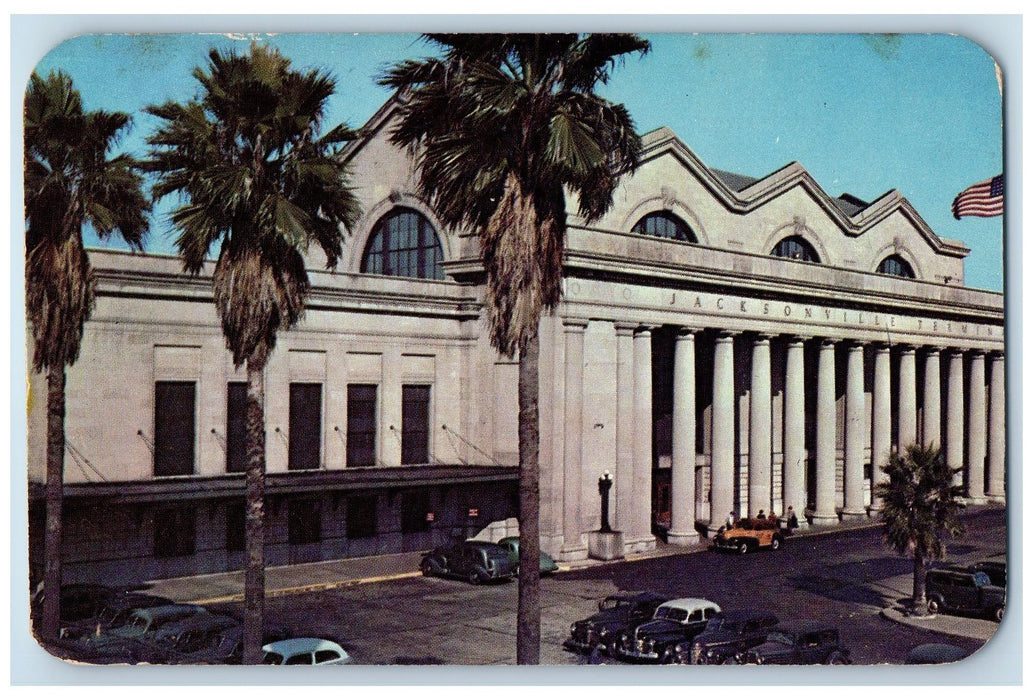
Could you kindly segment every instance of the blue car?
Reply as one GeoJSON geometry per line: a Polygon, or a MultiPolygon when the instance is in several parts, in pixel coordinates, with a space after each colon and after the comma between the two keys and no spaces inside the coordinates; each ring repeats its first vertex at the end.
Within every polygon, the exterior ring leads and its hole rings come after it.
{"type": "MultiPolygon", "coordinates": [[[[510,536],[500,539],[498,544],[505,549],[514,567],[518,567],[519,555],[519,536],[510,536]]],[[[540,551],[540,565],[539,570],[541,574],[548,574],[557,571],[559,567],[553,559],[544,551],[540,551]]]]}

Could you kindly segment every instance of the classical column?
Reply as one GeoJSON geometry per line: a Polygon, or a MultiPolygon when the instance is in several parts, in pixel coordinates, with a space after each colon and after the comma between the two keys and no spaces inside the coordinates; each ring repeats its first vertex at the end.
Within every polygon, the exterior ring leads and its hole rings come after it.
{"type": "Polygon", "coordinates": [[[942,447],[941,433],[940,354],[939,348],[927,348],[925,360],[925,369],[923,407],[923,422],[922,440],[925,445],[933,445],[942,447]]]}
{"type": "Polygon", "coordinates": [[[714,352],[711,463],[711,511],[710,530],[715,531],[721,526],[734,507],[734,465],[735,461],[734,406],[734,335],[724,331],[716,338],[714,352]]]}
{"type": "Polygon", "coordinates": [[[668,543],[678,545],[697,543],[699,536],[695,529],[695,468],[696,446],[696,404],[694,330],[682,328],[675,339],[674,360],[672,434],[671,516],[671,528],[668,534],[668,543]]]}
{"type": "Polygon", "coordinates": [[[873,488],[872,508],[877,510],[882,507],[875,495],[875,486],[888,482],[888,477],[881,467],[888,462],[891,445],[891,389],[890,350],[888,345],[880,344],[875,347],[873,396],[872,401],[872,448],[871,452],[873,488]]]}
{"type": "Polygon", "coordinates": [[[634,369],[634,399],[635,425],[632,485],[633,499],[630,527],[625,533],[625,542],[633,552],[655,548],[655,539],[651,532],[652,496],[651,490],[653,421],[652,416],[652,365],[651,330],[647,327],[640,327],[635,331],[633,339],[634,369]]]}
{"type": "Polygon", "coordinates": [[[1003,354],[994,352],[991,356],[990,381],[989,414],[988,487],[987,496],[994,500],[1005,500],[1005,407],[1006,403],[1005,390],[1005,367],[1003,354]]]}
{"type": "Polygon", "coordinates": [[[847,364],[845,432],[844,441],[844,504],[843,513],[844,519],[856,519],[866,515],[863,499],[865,423],[864,411],[865,405],[863,359],[864,348],[860,343],[852,342],[848,345],[847,364]]]}
{"type": "Polygon", "coordinates": [[[977,350],[972,357],[970,366],[969,393],[969,436],[967,462],[968,478],[968,496],[972,503],[984,503],[986,499],[984,488],[987,429],[985,371],[985,354],[977,350]]]}
{"type": "Polygon", "coordinates": [[[959,469],[955,476],[955,484],[962,485],[963,481],[963,475],[961,469],[964,464],[964,384],[963,355],[961,349],[952,349],[949,354],[948,369],[946,432],[946,456],[947,464],[953,469],[959,469]]]}
{"type": "Polygon", "coordinates": [[[913,347],[904,346],[901,350],[899,370],[898,442],[897,449],[898,453],[903,454],[906,447],[917,441],[916,375],[915,352],[913,347]]]}
{"type": "Polygon", "coordinates": [[[616,342],[616,450],[614,527],[619,531],[630,532],[634,502],[633,479],[635,422],[634,391],[633,333],[636,324],[616,322],[615,326],[616,342]]]}
{"type": "Polygon", "coordinates": [[[823,339],[820,346],[818,364],[816,419],[816,504],[813,520],[816,524],[837,521],[835,506],[835,489],[836,463],[835,459],[836,437],[835,355],[835,342],[830,339],[823,339]]]}
{"type": "Polygon", "coordinates": [[[582,512],[581,505],[582,475],[582,441],[583,425],[582,416],[584,397],[583,387],[584,339],[587,321],[579,319],[563,319],[565,347],[564,400],[563,544],[559,553],[559,559],[570,561],[587,557],[587,547],[582,540],[582,512]]]}
{"type": "Polygon", "coordinates": [[[756,514],[760,509],[770,514],[772,505],[771,492],[771,387],[770,340],[768,336],[761,335],[754,339],[752,356],[750,400],[748,514],[756,514]]]}
{"type": "Polygon", "coordinates": [[[802,338],[792,337],[787,341],[784,422],[783,461],[783,500],[784,510],[793,505],[801,527],[805,527],[808,523],[804,518],[804,511],[807,505],[806,494],[806,477],[804,443],[805,429],[804,369],[804,343],[802,338]]]}

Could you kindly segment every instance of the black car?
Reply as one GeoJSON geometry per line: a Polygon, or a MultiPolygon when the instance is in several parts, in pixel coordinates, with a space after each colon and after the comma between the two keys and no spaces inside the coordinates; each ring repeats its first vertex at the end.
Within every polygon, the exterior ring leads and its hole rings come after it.
{"type": "MultiPolygon", "coordinates": [[[[66,626],[95,618],[105,604],[117,594],[115,590],[104,585],[92,583],[68,583],[61,586],[60,591],[59,614],[61,625],[66,626]]],[[[31,604],[33,617],[41,617],[43,604],[47,594],[46,590],[41,588],[34,596],[31,604]]]]}
{"type": "Polygon", "coordinates": [[[785,665],[834,664],[850,664],[849,652],[840,642],[838,629],[821,622],[803,620],[780,624],[770,631],[763,643],[738,654],[735,658],[738,664],[785,665]]]}
{"type": "Polygon", "coordinates": [[[669,600],[657,607],[652,619],[622,633],[617,648],[618,658],[650,663],[672,663],[674,659],[674,651],[677,644],[690,641],[705,628],[707,623],[721,612],[720,606],[708,600],[693,598],[669,600]]]}
{"type": "Polygon", "coordinates": [[[511,560],[506,550],[495,543],[471,540],[452,543],[439,547],[424,555],[420,564],[420,569],[425,576],[435,575],[462,578],[473,584],[502,579],[509,579],[516,575],[516,566],[511,560]]]}
{"type": "Polygon", "coordinates": [[[766,639],[768,633],[779,623],[779,619],[771,612],[752,610],[725,611],[710,621],[704,630],[691,641],[678,644],[675,649],[676,662],[683,664],[721,664],[727,661],[734,662],[736,654],[763,643],[766,639]]]}
{"type": "Polygon", "coordinates": [[[999,622],[1002,621],[1005,603],[1005,589],[992,584],[989,576],[983,572],[960,567],[944,567],[928,571],[926,575],[926,595],[929,611],[934,614],[943,611],[982,615],[986,615],[999,622]]]}
{"type": "Polygon", "coordinates": [[[616,593],[599,602],[599,612],[585,619],[572,623],[570,630],[570,638],[564,642],[564,647],[572,651],[583,653],[590,653],[601,647],[612,656],[616,656],[616,646],[621,633],[651,618],[658,606],[667,599],[652,592],[616,593]]]}
{"type": "Polygon", "coordinates": [[[1004,588],[1006,584],[1007,577],[1006,572],[1006,563],[998,561],[981,561],[968,568],[973,571],[980,571],[984,573],[989,577],[992,584],[1004,588]]]}
{"type": "Polygon", "coordinates": [[[61,630],[61,637],[72,640],[101,635],[125,624],[133,612],[140,609],[172,604],[173,601],[165,597],[137,592],[121,592],[115,594],[103,604],[98,613],[93,617],[63,626],[61,630]]]}

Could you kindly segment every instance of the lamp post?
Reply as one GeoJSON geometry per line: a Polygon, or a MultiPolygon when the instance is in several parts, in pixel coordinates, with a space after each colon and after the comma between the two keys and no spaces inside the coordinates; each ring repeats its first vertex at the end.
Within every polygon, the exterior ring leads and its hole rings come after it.
{"type": "Polygon", "coordinates": [[[609,493],[613,483],[613,478],[606,470],[600,477],[598,483],[598,487],[601,499],[601,526],[599,531],[607,533],[612,532],[609,522],[609,493]]]}

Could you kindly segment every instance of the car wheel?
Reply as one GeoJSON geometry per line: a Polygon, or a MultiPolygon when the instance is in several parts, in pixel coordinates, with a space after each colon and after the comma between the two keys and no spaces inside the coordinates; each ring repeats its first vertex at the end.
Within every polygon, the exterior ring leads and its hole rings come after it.
{"type": "Polygon", "coordinates": [[[839,652],[833,652],[826,660],[825,664],[836,665],[844,665],[848,663],[847,659],[843,653],[839,652]]]}
{"type": "Polygon", "coordinates": [[[672,664],[674,661],[674,656],[673,647],[667,646],[660,654],[660,662],[663,664],[672,664]]]}
{"type": "Polygon", "coordinates": [[[993,615],[994,620],[999,623],[1002,621],[1004,612],[1004,606],[999,606],[995,608],[993,615]]]}
{"type": "Polygon", "coordinates": [[[422,562],[420,566],[420,570],[424,576],[430,576],[432,573],[432,568],[429,562],[422,562]]]}
{"type": "Polygon", "coordinates": [[[935,598],[931,598],[928,602],[928,611],[933,614],[936,614],[942,611],[943,606],[939,599],[935,598]]]}
{"type": "Polygon", "coordinates": [[[737,550],[740,555],[745,555],[749,550],[748,545],[744,542],[739,544],[737,550]]]}
{"type": "Polygon", "coordinates": [[[722,665],[740,665],[735,655],[730,655],[722,660],[722,665]]]}
{"type": "Polygon", "coordinates": [[[610,657],[616,659],[618,656],[618,648],[617,641],[615,640],[610,642],[606,647],[606,651],[610,657]]]}
{"type": "Polygon", "coordinates": [[[471,571],[468,575],[467,579],[470,584],[475,585],[480,584],[480,578],[476,571],[471,571]]]}
{"type": "Polygon", "coordinates": [[[777,551],[780,547],[782,543],[781,537],[777,536],[772,539],[771,547],[772,551],[777,551]]]}

